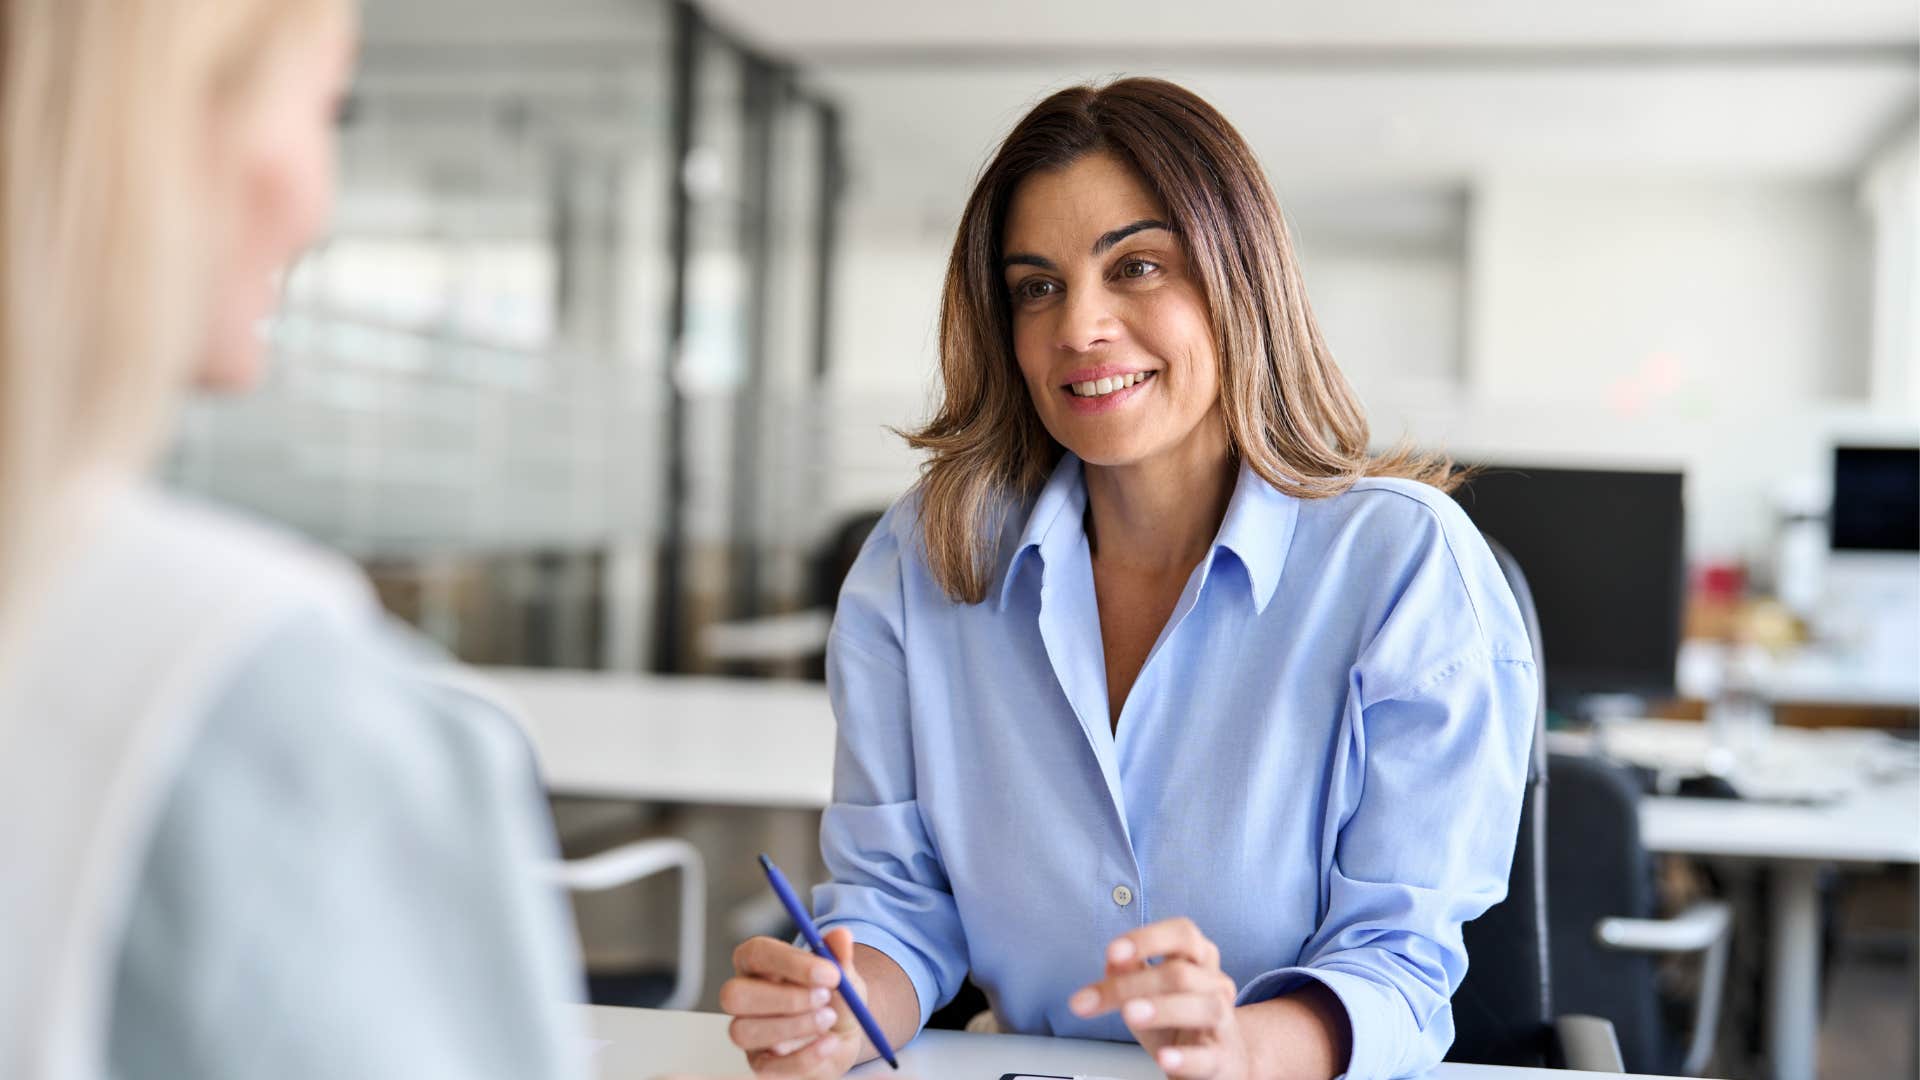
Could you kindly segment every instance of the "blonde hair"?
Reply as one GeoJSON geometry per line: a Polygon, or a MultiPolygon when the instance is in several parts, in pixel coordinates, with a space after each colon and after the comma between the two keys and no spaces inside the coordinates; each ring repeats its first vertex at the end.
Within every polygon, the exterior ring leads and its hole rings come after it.
{"type": "Polygon", "coordinates": [[[1339,495],[1361,476],[1403,476],[1449,490],[1459,482],[1448,459],[1403,448],[1378,456],[1368,453],[1369,427],[1359,400],[1331,356],[1310,309],[1285,223],[1269,182],[1239,133],[1207,102],[1173,82],[1129,77],[1103,87],[1078,86],[1050,95],[1019,122],[981,174],[964,210],[948,266],[938,332],[943,398],[930,422],[905,436],[913,447],[929,451],[919,480],[920,520],[930,572],[956,602],[979,603],[994,573],[995,541],[1008,508],[1038,492],[1062,452],[1035,412],[1013,354],[1009,302],[1001,277],[1000,251],[1007,210],[1020,183],[1032,173],[1061,168],[1092,152],[1111,153],[1130,166],[1165,205],[1206,299],[1221,369],[1220,403],[1232,450],[1275,489],[1303,499],[1339,495]]]}
{"type": "Polygon", "coordinates": [[[80,491],[88,477],[128,477],[148,464],[202,353],[209,312],[213,216],[200,187],[214,119],[251,89],[260,57],[297,14],[310,17],[338,6],[332,0],[0,0],[0,654],[28,596],[27,583],[59,547],[72,543],[80,491]]]}

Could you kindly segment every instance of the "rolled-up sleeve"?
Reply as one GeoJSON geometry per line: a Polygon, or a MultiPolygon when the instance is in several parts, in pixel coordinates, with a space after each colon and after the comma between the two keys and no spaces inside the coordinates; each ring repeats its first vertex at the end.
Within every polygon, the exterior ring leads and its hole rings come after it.
{"type": "Polygon", "coordinates": [[[891,514],[878,525],[844,585],[828,646],[827,669],[830,698],[838,723],[833,800],[821,819],[821,846],[830,881],[814,890],[815,917],[822,929],[845,926],[857,941],[883,952],[901,967],[917,992],[922,1027],[935,1009],[955,996],[968,968],[965,939],[949,882],[917,801],[907,673],[902,645],[901,565],[891,514]]]}
{"type": "Polygon", "coordinates": [[[1357,674],[1349,694],[1347,736],[1334,782],[1346,817],[1337,824],[1333,861],[1324,890],[1325,915],[1297,964],[1266,972],[1249,981],[1238,996],[1241,1005],[1274,998],[1312,979],[1323,983],[1344,1005],[1352,1035],[1347,1080],[1379,1080],[1422,1073],[1440,1062],[1454,1038],[1450,999],[1467,971],[1461,928],[1505,896],[1533,726],[1537,683],[1531,658],[1496,655],[1483,646],[1428,669],[1403,687],[1375,688],[1371,699],[1357,674]]]}

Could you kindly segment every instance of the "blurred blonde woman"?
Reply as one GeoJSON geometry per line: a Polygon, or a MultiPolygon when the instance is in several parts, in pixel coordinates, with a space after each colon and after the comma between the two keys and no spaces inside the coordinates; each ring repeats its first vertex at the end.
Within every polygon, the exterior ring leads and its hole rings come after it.
{"type": "Polygon", "coordinates": [[[563,1004],[578,979],[561,899],[534,872],[551,853],[551,832],[524,745],[502,717],[423,681],[407,667],[405,643],[384,630],[369,589],[348,563],[267,529],[156,491],[141,478],[187,388],[245,389],[263,363],[255,325],[272,309],[278,273],[320,232],[332,197],[333,121],[351,69],[355,13],[340,0],[4,0],[0,5],[0,613],[0,1011],[0,1075],[18,1079],[87,1077],[540,1076],[567,1074],[576,1049],[563,1004]]]}

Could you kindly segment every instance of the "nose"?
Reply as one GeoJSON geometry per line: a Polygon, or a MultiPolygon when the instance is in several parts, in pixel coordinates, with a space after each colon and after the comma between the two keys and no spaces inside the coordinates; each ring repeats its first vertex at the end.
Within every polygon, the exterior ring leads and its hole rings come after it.
{"type": "Polygon", "coordinates": [[[1097,287],[1070,290],[1058,309],[1060,316],[1056,334],[1056,347],[1063,351],[1081,353],[1114,343],[1119,333],[1119,323],[1113,312],[1106,291],[1097,287]]]}

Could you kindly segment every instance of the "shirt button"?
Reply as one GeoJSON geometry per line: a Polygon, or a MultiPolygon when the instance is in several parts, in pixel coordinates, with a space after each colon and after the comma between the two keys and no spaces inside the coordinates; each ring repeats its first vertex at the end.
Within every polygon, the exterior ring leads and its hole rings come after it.
{"type": "Polygon", "coordinates": [[[1111,894],[1113,902],[1120,907],[1129,906],[1133,899],[1133,891],[1127,886],[1123,884],[1115,886],[1111,894]]]}

